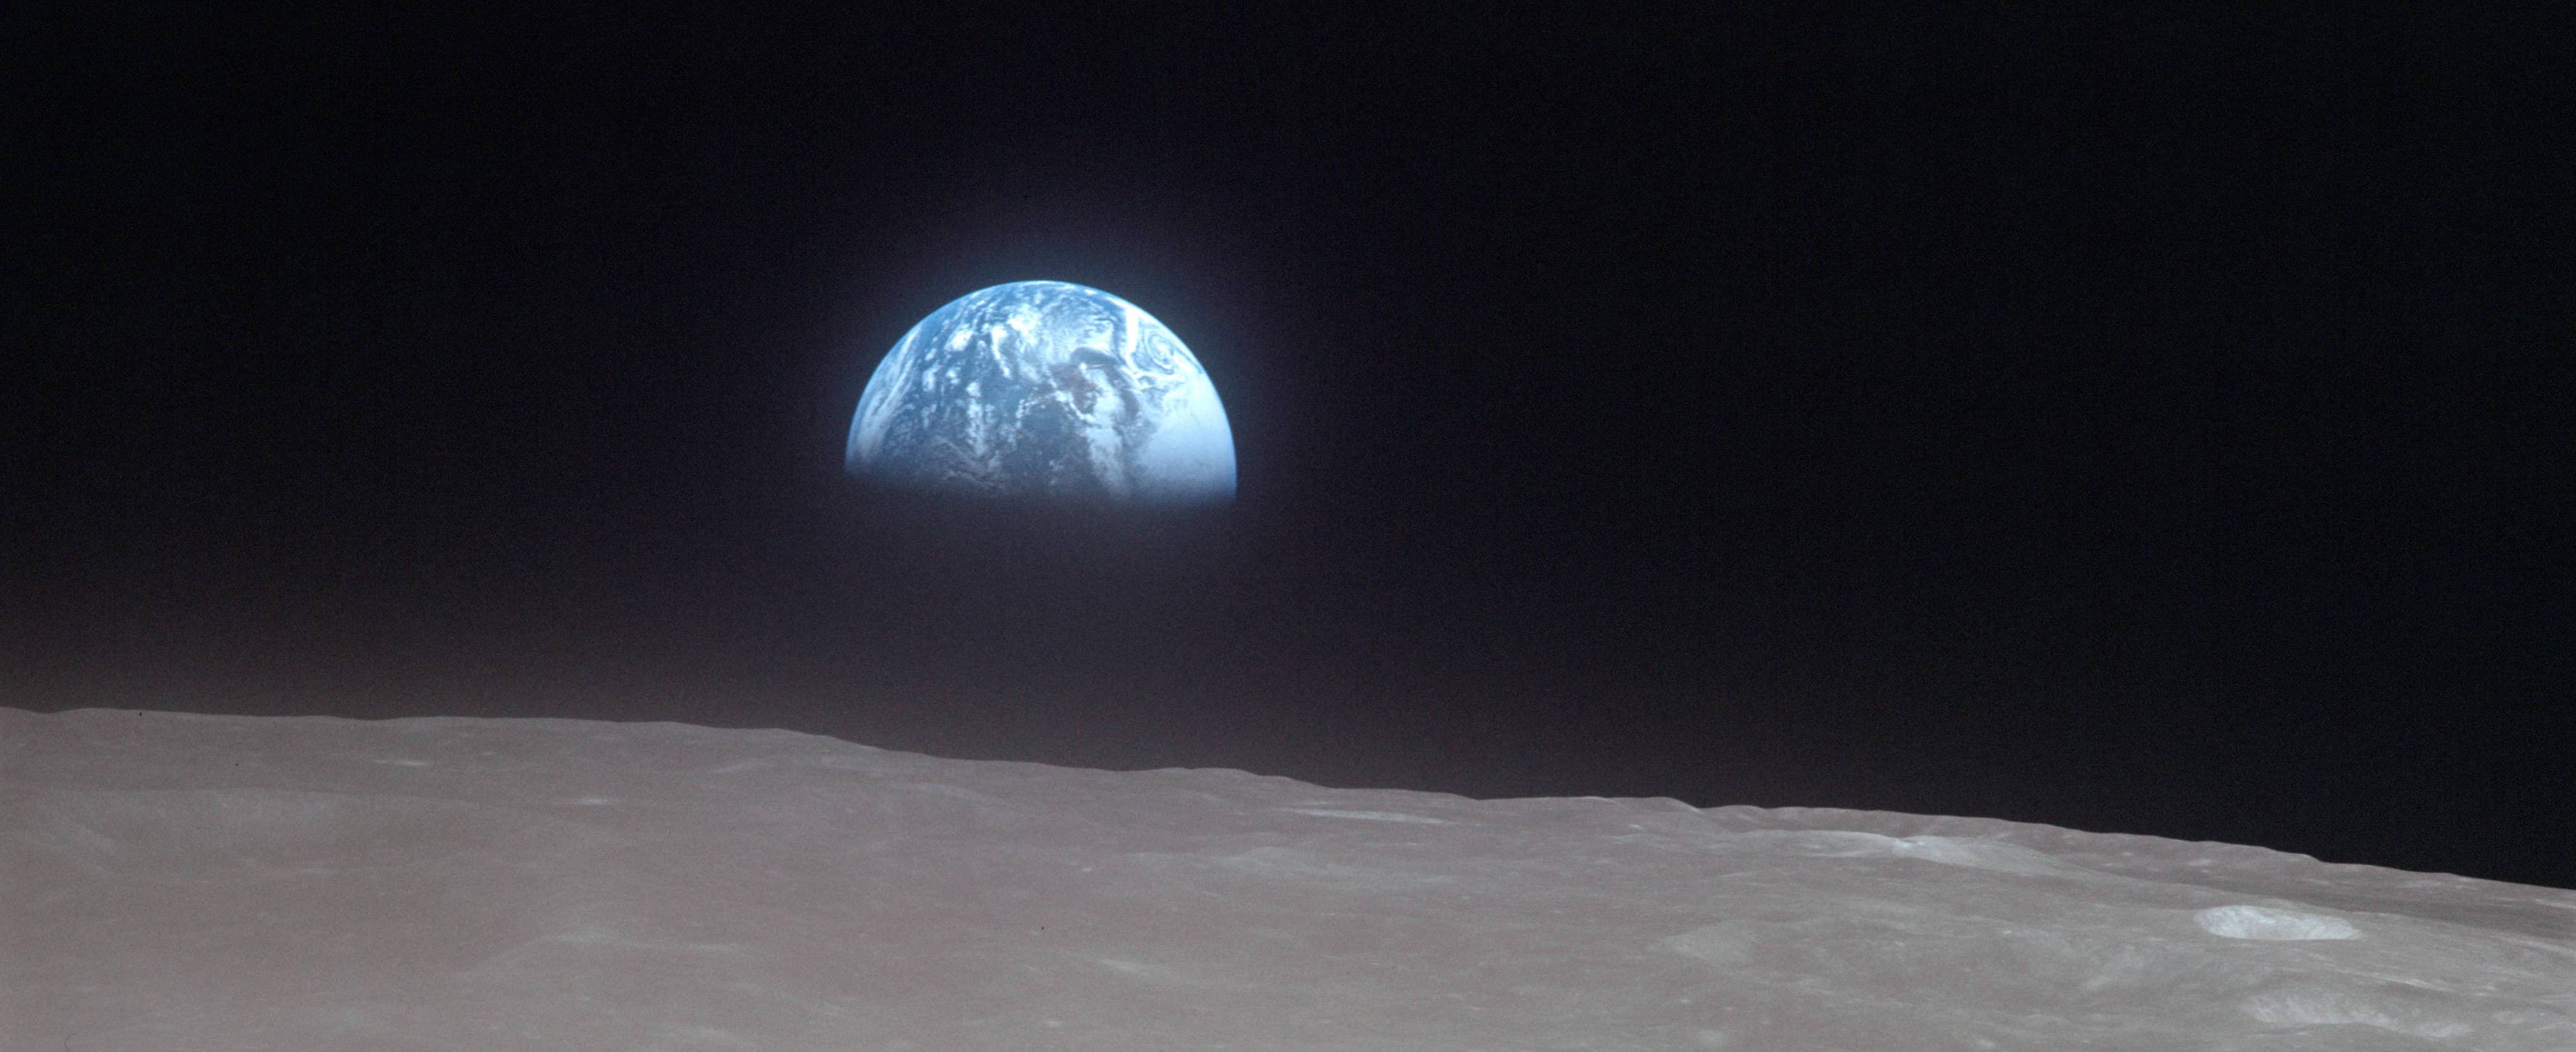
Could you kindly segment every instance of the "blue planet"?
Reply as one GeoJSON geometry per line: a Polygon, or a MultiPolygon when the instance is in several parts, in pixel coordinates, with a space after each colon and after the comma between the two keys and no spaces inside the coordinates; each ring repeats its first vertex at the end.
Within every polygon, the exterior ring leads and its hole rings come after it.
{"type": "Polygon", "coordinates": [[[1229,502],[1236,491],[1236,471],[1230,427],[1215,387],[1194,355],[1168,328],[1141,308],[1099,289],[1058,281],[1022,281],[977,290],[948,303],[913,326],[880,363],[861,397],[849,435],[845,463],[852,473],[903,485],[994,497],[1197,503],[1229,502]]]}

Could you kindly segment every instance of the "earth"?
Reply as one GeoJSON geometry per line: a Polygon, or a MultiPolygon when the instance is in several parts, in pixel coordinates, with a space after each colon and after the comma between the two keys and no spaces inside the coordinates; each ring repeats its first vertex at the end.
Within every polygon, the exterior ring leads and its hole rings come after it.
{"type": "Polygon", "coordinates": [[[917,323],[879,363],[858,405],[847,445],[846,464],[851,472],[905,485],[992,496],[1222,503],[1234,495],[1236,477],[1231,431],[1216,390],[1198,360],[1165,325],[1137,306],[1101,290],[1066,282],[1022,281],[987,288],[959,297],[917,323]]]}

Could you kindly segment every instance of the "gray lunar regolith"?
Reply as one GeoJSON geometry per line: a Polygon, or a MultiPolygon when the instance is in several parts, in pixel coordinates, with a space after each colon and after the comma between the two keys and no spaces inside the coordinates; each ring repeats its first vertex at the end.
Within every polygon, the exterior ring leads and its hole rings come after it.
{"type": "Polygon", "coordinates": [[[0,1048],[47,1052],[635,1050],[1761,1050],[2576,1050],[2576,892],[2321,862],[2275,851],[1984,820],[1814,809],[1696,808],[1656,799],[1472,799],[1423,792],[1335,789],[1227,770],[1099,771],[906,755],[793,732],[557,720],[254,718],[89,709],[46,715],[0,707],[0,1048]]]}

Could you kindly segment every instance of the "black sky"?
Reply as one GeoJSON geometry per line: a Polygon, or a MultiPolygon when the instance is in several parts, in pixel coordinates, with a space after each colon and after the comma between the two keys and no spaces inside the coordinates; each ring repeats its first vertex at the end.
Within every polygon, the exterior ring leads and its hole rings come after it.
{"type": "Polygon", "coordinates": [[[1020,11],[909,17],[851,4],[827,17],[244,17],[147,7],[35,25],[8,80],[9,346],[0,403],[0,703],[266,713],[536,715],[788,727],[899,749],[1109,767],[1230,766],[1342,785],[1945,812],[2263,845],[2342,860],[2576,887],[2576,680],[2567,417],[2576,389],[2576,200],[2568,173],[2569,23],[2505,23],[2442,6],[2335,22],[2100,9],[2048,19],[1942,7],[1850,19],[1706,7],[1687,19],[1511,7],[1456,21],[1309,8],[1066,19],[1020,11]],[[1243,496],[1225,511],[1118,515],[952,505],[872,491],[840,472],[847,419],[876,360],[923,314],[976,287],[1033,277],[1090,283],[1145,306],[1187,341],[1216,379],[1235,427],[1243,496]]]}

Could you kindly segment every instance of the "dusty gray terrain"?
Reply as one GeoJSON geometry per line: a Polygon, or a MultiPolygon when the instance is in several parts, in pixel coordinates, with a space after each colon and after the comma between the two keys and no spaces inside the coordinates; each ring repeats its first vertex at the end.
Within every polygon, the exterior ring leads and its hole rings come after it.
{"type": "Polygon", "coordinates": [[[1685,1049],[2555,1050],[2576,1049],[2576,892],[2342,865],[2255,848],[1980,820],[1810,809],[1695,808],[1671,800],[1473,799],[1417,792],[1333,789],[1225,770],[1110,772],[901,754],[793,732],[551,720],[252,718],[91,709],[44,715],[0,707],[0,1048],[12,1052],[612,1050],[1685,1049]]]}

